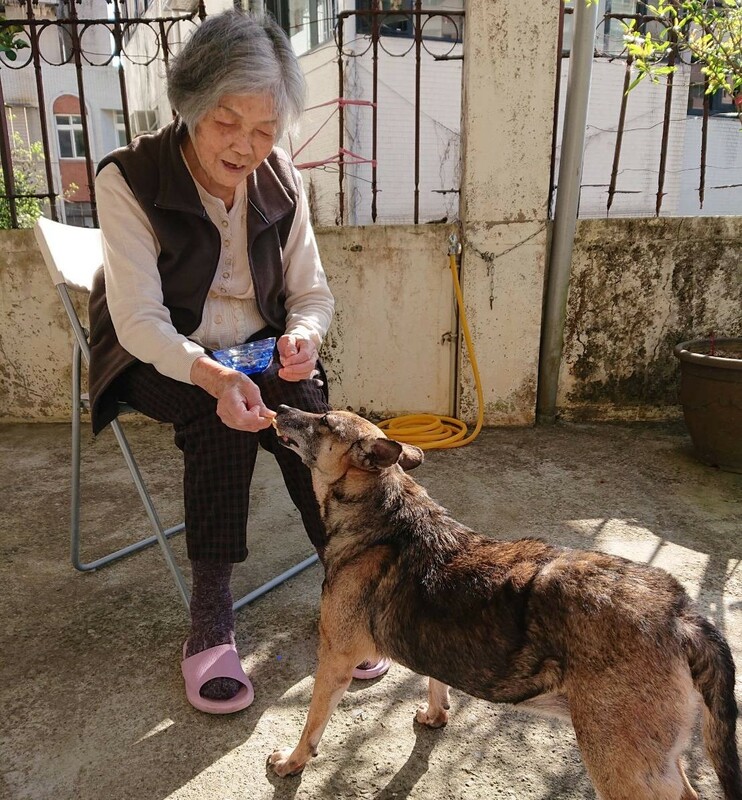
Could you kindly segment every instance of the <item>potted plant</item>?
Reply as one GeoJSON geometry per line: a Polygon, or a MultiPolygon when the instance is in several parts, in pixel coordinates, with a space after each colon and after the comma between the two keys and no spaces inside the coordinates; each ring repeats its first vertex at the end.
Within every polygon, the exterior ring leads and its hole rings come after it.
{"type": "Polygon", "coordinates": [[[698,459],[703,463],[729,471],[742,473],[742,338],[717,338],[713,336],[682,342],[675,347],[674,352],[680,362],[681,378],[680,399],[686,424],[698,459]]]}

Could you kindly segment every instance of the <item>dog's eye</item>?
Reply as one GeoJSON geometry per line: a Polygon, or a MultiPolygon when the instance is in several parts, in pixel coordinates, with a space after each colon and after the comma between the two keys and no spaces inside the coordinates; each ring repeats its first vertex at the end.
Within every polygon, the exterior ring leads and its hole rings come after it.
{"type": "Polygon", "coordinates": [[[319,422],[320,425],[328,428],[329,429],[331,427],[328,418],[328,414],[324,414],[320,419],[319,422]]]}

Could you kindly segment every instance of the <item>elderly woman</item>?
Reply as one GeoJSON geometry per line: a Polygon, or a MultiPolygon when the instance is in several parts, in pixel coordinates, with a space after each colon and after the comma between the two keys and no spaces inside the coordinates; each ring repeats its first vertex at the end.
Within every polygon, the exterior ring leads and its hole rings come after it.
{"type": "MultiPolygon", "coordinates": [[[[325,536],[308,471],[293,452],[278,445],[271,423],[277,406],[284,403],[316,412],[328,409],[326,385],[317,352],[331,322],[334,304],[319,258],[300,176],[276,142],[303,109],[304,78],[286,37],[274,21],[233,10],[205,19],[168,68],[168,97],[176,115],[171,124],[106,156],[97,169],[96,192],[104,249],[104,269],[95,282],[90,301],[91,335],[90,387],[93,428],[96,434],[116,415],[117,400],[123,400],[147,416],[173,425],[176,444],[183,452],[186,541],[192,572],[191,626],[181,665],[189,702],[209,713],[227,713],[247,707],[254,692],[236,653],[230,581],[233,563],[245,560],[250,483],[259,444],[274,455],[312,543],[322,556],[325,536]],[[247,375],[222,365],[212,357],[212,351],[269,336],[278,338],[273,363],[263,373],[247,375]]],[[[383,663],[358,667],[356,677],[375,677],[389,666],[383,663]]]]}

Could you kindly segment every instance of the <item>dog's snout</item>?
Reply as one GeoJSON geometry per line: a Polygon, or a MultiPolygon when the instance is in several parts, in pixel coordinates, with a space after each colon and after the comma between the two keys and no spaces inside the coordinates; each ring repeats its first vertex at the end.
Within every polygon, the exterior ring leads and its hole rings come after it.
{"type": "Polygon", "coordinates": [[[295,409],[289,406],[284,404],[280,404],[275,411],[279,414],[289,412],[295,409]]]}

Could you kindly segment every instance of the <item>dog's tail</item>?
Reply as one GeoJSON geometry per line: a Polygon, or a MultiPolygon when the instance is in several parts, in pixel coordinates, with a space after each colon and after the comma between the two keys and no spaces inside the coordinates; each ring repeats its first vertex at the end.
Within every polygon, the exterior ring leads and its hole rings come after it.
{"type": "Polygon", "coordinates": [[[703,718],[703,732],[706,748],[721,785],[725,800],[742,800],[742,776],[735,734],[738,711],[734,695],[735,677],[735,667],[730,649],[725,639],[713,624],[701,616],[690,619],[692,632],[686,641],[686,652],[694,686],[701,695],[705,705],[703,718]]]}

